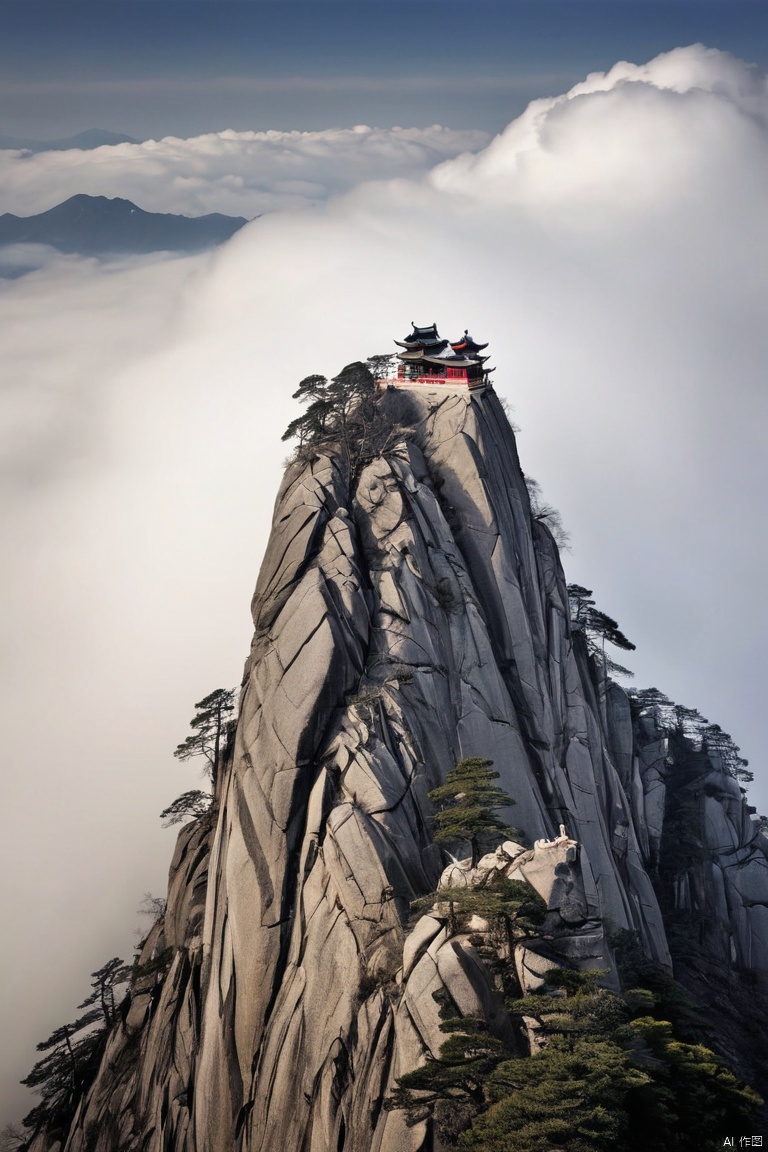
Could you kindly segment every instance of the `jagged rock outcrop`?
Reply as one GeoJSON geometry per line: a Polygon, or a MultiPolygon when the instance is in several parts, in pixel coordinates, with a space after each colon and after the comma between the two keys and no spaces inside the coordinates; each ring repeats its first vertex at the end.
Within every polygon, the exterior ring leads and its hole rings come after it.
{"type": "Polygon", "coordinates": [[[768,972],[768,841],[753,821],[738,781],[727,771],[718,752],[697,750],[688,739],[667,731],[657,709],[644,708],[635,719],[635,771],[643,782],[639,816],[648,829],[649,847],[664,878],[669,910],[688,922],[699,921],[703,951],[723,965],[768,972]],[[651,815],[642,820],[646,807],[651,815]]]}
{"type": "MultiPolygon", "coordinates": [[[[194,1087],[200,1016],[202,936],[212,825],[206,816],[185,826],[179,835],[169,875],[168,897],[165,914],[155,923],[141,946],[128,1000],[124,1003],[120,1020],[110,1032],[96,1081],[79,1105],[65,1146],[72,1150],[121,1149],[152,1147],[192,1151],[196,1146],[191,1129],[190,1104],[194,1087]]],[[[60,1152],[61,1142],[49,1143],[44,1132],[33,1141],[30,1152],[60,1152]]]]}
{"type": "Polygon", "coordinates": [[[713,1046],[765,1096],[768,1083],[768,1046],[765,1039],[768,1026],[768,839],[753,820],[742,789],[716,751],[707,750],[667,724],[661,707],[634,708],[634,772],[644,784],[643,791],[637,790],[638,802],[648,811],[649,847],[676,975],[705,1009],[713,1046]]]}
{"type": "MultiPolygon", "coordinates": [[[[596,677],[583,637],[572,631],[558,551],[547,527],[533,519],[512,431],[493,391],[412,396],[411,429],[386,457],[373,459],[351,484],[339,459],[326,454],[290,465],[277,499],[273,528],[253,603],[255,635],[246,666],[232,758],[220,776],[214,830],[201,821],[183,829],[172,871],[168,914],[146,943],[126,1016],[111,1038],[99,1076],[77,1115],[66,1152],[230,1152],[341,1152],[426,1152],[434,1146],[426,1123],[407,1128],[401,1113],[381,1107],[396,1079],[441,1047],[439,998],[466,1014],[482,1014],[500,1037],[511,1027],[504,1007],[468,937],[452,936],[435,910],[409,928],[409,903],[436,888],[445,864],[431,837],[428,792],[462,756],[488,756],[517,805],[509,815],[536,847],[509,851],[503,867],[528,879],[546,899],[553,928],[550,951],[522,947],[516,959],[524,990],[558,961],[615,972],[605,928],[635,932],[647,955],[666,967],[671,963],[662,911],[652,880],[663,852],[669,767],[664,735],[633,718],[622,690],[596,677]]],[[[703,899],[716,899],[723,942],[745,966],[761,963],[768,881],[739,796],[719,776],[706,795],[703,852],[718,851],[703,899]]]]}

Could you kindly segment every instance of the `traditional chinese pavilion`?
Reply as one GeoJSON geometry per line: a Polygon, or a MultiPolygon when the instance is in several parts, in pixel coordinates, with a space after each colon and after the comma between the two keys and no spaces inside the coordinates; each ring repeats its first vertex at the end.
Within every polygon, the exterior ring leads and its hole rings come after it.
{"type": "Polygon", "coordinates": [[[466,329],[460,340],[453,342],[441,338],[434,324],[427,327],[412,325],[413,331],[404,341],[394,341],[403,350],[397,353],[397,375],[383,382],[387,385],[402,387],[424,387],[477,388],[489,384],[489,374],[494,370],[485,366],[489,357],[479,355],[488,345],[476,343],[466,329]]]}

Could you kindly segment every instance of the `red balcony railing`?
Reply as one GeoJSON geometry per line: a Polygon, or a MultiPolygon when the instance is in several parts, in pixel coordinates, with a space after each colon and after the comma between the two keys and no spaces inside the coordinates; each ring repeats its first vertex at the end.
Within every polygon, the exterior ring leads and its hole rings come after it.
{"type": "Polygon", "coordinates": [[[488,382],[485,377],[467,379],[466,374],[446,375],[431,375],[407,376],[398,374],[398,376],[382,379],[380,383],[383,388],[389,385],[396,386],[420,385],[433,386],[455,386],[466,387],[470,389],[479,387],[488,382]]]}

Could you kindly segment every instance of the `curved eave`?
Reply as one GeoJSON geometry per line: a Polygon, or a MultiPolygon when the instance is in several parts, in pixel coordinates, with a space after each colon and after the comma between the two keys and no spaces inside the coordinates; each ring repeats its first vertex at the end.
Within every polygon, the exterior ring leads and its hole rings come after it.
{"type": "Polygon", "coordinates": [[[400,353],[396,353],[397,356],[419,356],[429,354],[436,355],[443,352],[447,347],[447,341],[429,345],[421,344],[413,344],[409,345],[396,341],[394,342],[406,351],[400,353]]]}
{"type": "Polygon", "coordinates": [[[430,356],[425,353],[401,353],[396,357],[405,364],[428,364],[443,369],[451,368],[466,369],[479,369],[484,370],[484,361],[489,358],[473,358],[430,356]]]}
{"type": "Polygon", "coordinates": [[[473,353],[481,351],[488,347],[488,343],[478,344],[474,342],[459,342],[457,343],[451,343],[451,347],[457,352],[468,350],[473,353]]]}
{"type": "Polygon", "coordinates": [[[428,361],[443,365],[449,361],[442,357],[435,354],[431,354],[424,349],[420,349],[396,354],[398,359],[404,362],[408,363],[428,361]]]}
{"type": "Polygon", "coordinates": [[[468,357],[453,356],[449,357],[425,357],[425,359],[443,366],[457,368],[463,368],[482,367],[483,363],[490,357],[468,357]]]}

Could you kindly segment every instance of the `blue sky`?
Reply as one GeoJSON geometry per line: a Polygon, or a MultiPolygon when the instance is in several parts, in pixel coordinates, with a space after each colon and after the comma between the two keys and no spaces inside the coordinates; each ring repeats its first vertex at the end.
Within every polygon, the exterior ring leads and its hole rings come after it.
{"type": "Polygon", "coordinates": [[[0,135],[44,139],[99,127],[136,136],[189,135],[220,129],[319,128],[367,123],[381,126],[443,124],[499,130],[533,98],[564,90],[591,71],[608,69],[618,58],[641,61],[679,45],[699,41],[766,66],[768,62],[768,7],[763,0],[607,0],[525,0],[469,4],[443,0],[359,0],[353,3],[232,0],[105,0],[64,4],[33,0],[5,5],[0,53],[0,135]]]}

